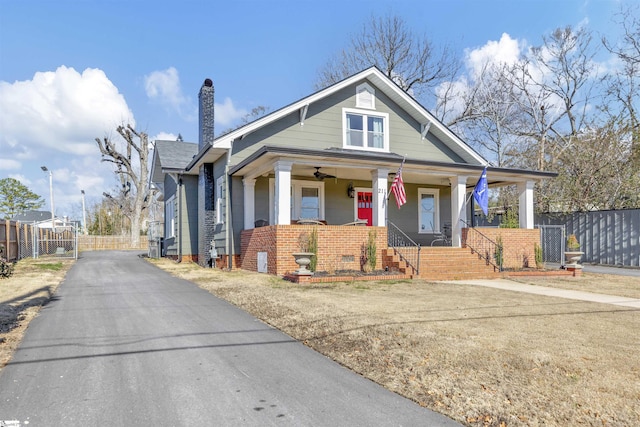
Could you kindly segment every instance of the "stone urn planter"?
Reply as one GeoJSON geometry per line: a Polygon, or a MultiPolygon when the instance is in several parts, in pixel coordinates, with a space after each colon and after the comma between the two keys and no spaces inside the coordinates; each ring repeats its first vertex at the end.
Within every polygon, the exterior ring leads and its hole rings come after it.
{"type": "Polygon", "coordinates": [[[313,275],[313,272],[312,272],[306,268],[311,263],[311,259],[315,254],[311,252],[299,252],[297,253],[293,253],[294,258],[296,263],[299,267],[297,271],[294,272],[294,274],[299,275],[313,275]]]}
{"type": "Polygon", "coordinates": [[[580,263],[581,258],[584,254],[585,253],[581,251],[577,251],[571,250],[569,251],[565,251],[565,260],[566,264],[576,265],[580,263]]]}
{"type": "Polygon", "coordinates": [[[580,264],[581,257],[584,255],[584,252],[580,251],[580,245],[575,235],[574,234],[570,234],[567,239],[565,254],[565,267],[571,269],[579,269],[583,267],[580,264]]]}

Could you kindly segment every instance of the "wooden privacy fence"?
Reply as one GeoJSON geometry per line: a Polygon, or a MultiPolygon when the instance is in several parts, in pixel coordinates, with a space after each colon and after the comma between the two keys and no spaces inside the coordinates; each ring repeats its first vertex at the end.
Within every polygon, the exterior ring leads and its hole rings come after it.
{"type": "MultiPolygon", "coordinates": [[[[28,257],[49,254],[57,254],[60,248],[65,248],[65,253],[70,252],[73,248],[69,247],[71,239],[76,239],[63,227],[58,227],[58,231],[54,233],[51,229],[37,227],[33,224],[29,224],[6,220],[0,220],[0,256],[10,261],[16,261],[28,257]],[[37,250],[34,250],[34,241],[36,245],[37,250]]],[[[77,250],[148,250],[148,236],[140,236],[140,243],[135,247],[131,245],[130,236],[100,236],[78,235],[77,250]]]]}
{"type": "Polygon", "coordinates": [[[18,222],[14,221],[10,221],[0,221],[0,257],[7,259],[9,261],[15,261],[19,259],[19,234],[20,236],[19,228],[20,226],[18,222]]]}
{"type": "Polygon", "coordinates": [[[132,245],[130,236],[105,236],[81,235],[78,238],[78,247],[79,251],[88,250],[148,250],[148,240],[147,236],[140,236],[140,240],[139,245],[135,246],[132,245]]]}
{"type": "Polygon", "coordinates": [[[75,228],[71,225],[64,224],[56,227],[55,231],[49,228],[41,228],[34,224],[22,223],[17,221],[3,220],[0,223],[0,248],[1,256],[9,261],[15,261],[31,256],[36,257],[40,255],[54,255],[68,257],[74,257],[77,255],[75,238],[76,234],[75,228]]]}

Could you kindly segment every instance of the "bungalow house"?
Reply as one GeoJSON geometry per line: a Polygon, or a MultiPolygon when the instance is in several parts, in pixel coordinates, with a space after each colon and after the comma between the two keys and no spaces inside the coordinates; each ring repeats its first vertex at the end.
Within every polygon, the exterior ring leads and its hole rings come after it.
{"type": "Polygon", "coordinates": [[[447,260],[457,266],[458,274],[486,275],[495,270],[487,264],[495,257],[495,239],[503,240],[506,260],[516,265],[534,261],[534,244],[539,242],[539,233],[534,228],[534,184],[539,180],[554,177],[555,173],[488,167],[488,162],[378,69],[372,67],[343,80],[230,132],[213,138],[214,90],[212,80],[206,79],[200,91],[200,136],[197,151],[190,143],[156,144],[152,182],[164,184],[165,224],[181,216],[189,219],[190,253],[177,251],[166,238],[166,253],[196,258],[193,244],[197,240],[197,261],[202,265],[214,265],[286,275],[297,269],[292,253],[301,251],[297,244],[311,233],[317,236],[317,271],[359,270],[366,242],[375,242],[376,269],[403,268],[413,274],[435,277],[444,270],[439,263],[447,260]],[[495,229],[479,233],[470,227],[471,207],[469,195],[486,166],[489,187],[516,185],[519,193],[519,229],[497,235],[495,229]],[[390,186],[401,164],[406,202],[399,207],[389,195],[390,186]],[[479,253],[486,258],[475,267],[471,266],[479,253]],[[434,248],[443,242],[443,232],[449,248],[434,248]],[[486,249],[486,242],[493,242],[494,249],[486,249]]]}
{"type": "Polygon", "coordinates": [[[180,260],[186,259],[196,262],[198,258],[197,199],[197,187],[198,177],[184,173],[186,167],[198,151],[198,144],[179,141],[156,140],[154,144],[154,151],[150,175],[150,182],[154,185],[156,201],[164,204],[164,226],[162,255],[180,260]]]}

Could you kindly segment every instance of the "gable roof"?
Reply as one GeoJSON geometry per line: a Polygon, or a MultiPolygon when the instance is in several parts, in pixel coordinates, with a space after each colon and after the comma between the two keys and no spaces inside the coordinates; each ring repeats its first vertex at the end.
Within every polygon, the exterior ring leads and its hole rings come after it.
{"type": "Polygon", "coordinates": [[[182,172],[198,152],[198,144],[178,141],[155,140],[154,158],[151,169],[151,182],[160,183],[164,181],[164,174],[174,172],[182,172]]]}
{"type": "Polygon", "coordinates": [[[207,144],[187,166],[187,171],[197,167],[204,163],[211,163],[221,156],[220,149],[230,149],[233,140],[243,137],[292,113],[296,112],[317,101],[327,97],[345,88],[362,80],[366,79],[409,114],[413,118],[424,126],[429,126],[429,132],[447,144],[452,150],[462,158],[469,158],[483,166],[488,165],[488,161],[467,144],[419,103],[376,67],[373,66],[341,81],[297,101],[232,131],[213,140],[211,144],[207,144]]]}
{"type": "Polygon", "coordinates": [[[45,211],[29,210],[21,213],[16,214],[12,219],[13,220],[27,223],[44,221],[47,220],[51,220],[51,211],[45,211]]]}

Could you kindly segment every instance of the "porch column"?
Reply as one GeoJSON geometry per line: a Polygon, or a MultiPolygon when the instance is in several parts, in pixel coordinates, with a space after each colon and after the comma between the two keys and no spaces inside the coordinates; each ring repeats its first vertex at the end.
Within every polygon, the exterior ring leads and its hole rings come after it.
{"type": "Polygon", "coordinates": [[[534,229],[534,191],[535,181],[525,181],[527,182],[518,183],[517,188],[519,195],[519,226],[523,229],[534,229]]]}
{"type": "Polygon", "coordinates": [[[248,179],[244,178],[243,181],[243,188],[244,198],[243,202],[244,210],[244,229],[246,230],[254,228],[255,222],[255,187],[256,179],[248,179]]]}
{"type": "Polygon", "coordinates": [[[292,162],[282,161],[277,161],[274,168],[275,174],[275,223],[278,225],[290,225],[291,219],[290,208],[291,210],[291,174],[292,162]]]}
{"type": "Polygon", "coordinates": [[[451,186],[451,199],[452,243],[452,247],[462,247],[462,228],[466,226],[462,221],[467,222],[466,190],[466,186],[467,176],[458,176],[450,178],[451,186]]]}
{"type": "Polygon", "coordinates": [[[386,201],[387,191],[387,184],[389,169],[376,169],[371,172],[372,176],[372,187],[373,211],[372,226],[386,226],[386,217],[387,205],[386,201]]]}

